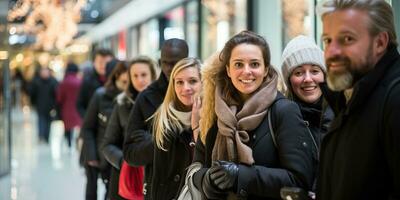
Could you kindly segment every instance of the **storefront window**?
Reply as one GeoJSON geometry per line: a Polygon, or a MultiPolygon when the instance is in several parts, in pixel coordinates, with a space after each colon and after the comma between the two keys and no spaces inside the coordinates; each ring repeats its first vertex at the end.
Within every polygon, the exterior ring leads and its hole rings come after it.
{"type": "Polygon", "coordinates": [[[184,39],[184,9],[181,5],[181,7],[176,8],[166,13],[163,20],[161,20],[163,24],[162,23],[163,29],[163,34],[164,40],[167,40],[173,38],[177,38],[184,39]]]}
{"type": "Polygon", "coordinates": [[[126,37],[126,30],[123,30],[118,33],[118,37],[117,54],[117,58],[121,60],[126,60],[127,56],[127,52],[126,43],[127,42],[126,37]]]}
{"type": "Polygon", "coordinates": [[[128,36],[128,40],[127,44],[128,50],[128,59],[131,59],[137,56],[138,54],[138,31],[137,27],[134,27],[130,29],[128,36]]]}
{"type": "Polygon", "coordinates": [[[155,58],[157,57],[157,53],[159,49],[159,24],[157,19],[152,19],[146,23],[142,24],[139,29],[139,54],[144,55],[146,55],[155,58]]]}
{"type": "Polygon", "coordinates": [[[247,28],[247,0],[228,0],[224,1],[206,0],[202,0],[202,45],[202,58],[206,58],[208,57],[217,50],[221,50],[228,39],[235,34],[247,28]]]}
{"type": "MultiPolygon", "coordinates": [[[[7,64],[6,59],[2,59],[0,55],[0,161],[1,159],[0,166],[0,176],[1,176],[9,172],[10,168],[10,145],[9,141],[10,125],[11,124],[10,117],[10,106],[11,108],[10,99],[10,90],[8,74],[9,72],[7,64]]],[[[0,49],[0,54],[6,54],[4,53],[7,51],[1,51],[0,49]]]]}
{"type": "Polygon", "coordinates": [[[198,2],[196,1],[191,1],[191,2],[187,4],[187,9],[186,14],[187,12],[186,18],[187,22],[186,31],[186,40],[188,44],[189,48],[189,56],[193,57],[197,57],[199,56],[198,52],[199,32],[199,27],[198,22],[199,24],[198,13],[198,2]]]}
{"type": "Polygon", "coordinates": [[[315,35],[313,27],[314,27],[315,17],[314,12],[315,8],[314,4],[314,0],[282,0],[282,6],[283,32],[283,47],[293,38],[298,35],[307,35],[314,38],[315,35]]]}

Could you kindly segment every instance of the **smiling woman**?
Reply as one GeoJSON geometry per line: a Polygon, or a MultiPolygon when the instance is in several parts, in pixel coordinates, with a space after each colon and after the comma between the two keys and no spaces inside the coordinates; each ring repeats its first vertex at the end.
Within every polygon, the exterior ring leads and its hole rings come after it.
{"type": "Polygon", "coordinates": [[[230,196],[235,196],[239,199],[278,199],[281,186],[296,186],[309,190],[311,187],[313,171],[311,138],[307,134],[306,126],[302,123],[299,109],[294,103],[284,98],[282,94],[277,91],[277,73],[270,63],[270,50],[264,38],[250,31],[243,31],[229,39],[218,57],[206,65],[203,73],[204,83],[204,97],[201,110],[200,130],[201,140],[197,140],[193,165],[201,163],[202,168],[193,175],[193,184],[200,189],[206,199],[225,199],[230,196]],[[277,149],[270,134],[274,128],[277,136],[277,149]],[[268,127],[268,118],[274,123],[268,127]],[[272,115],[267,115],[268,111],[272,115]]]}
{"type": "Polygon", "coordinates": [[[301,35],[292,39],[287,45],[282,54],[282,62],[281,67],[284,80],[288,88],[287,94],[288,98],[292,99],[297,98],[307,103],[314,103],[319,100],[322,94],[318,83],[324,82],[326,71],[325,63],[322,50],[318,47],[312,39],[305,36],[301,35]],[[315,90],[310,90],[312,86],[315,90]]]}
{"type": "MultiPolygon", "coordinates": [[[[282,62],[281,67],[284,79],[288,89],[287,92],[287,97],[297,103],[300,108],[303,119],[307,124],[313,139],[313,144],[319,152],[320,143],[327,132],[327,129],[334,116],[331,108],[325,105],[322,95],[320,84],[324,82],[326,75],[326,69],[322,50],[316,45],[313,39],[302,35],[299,35],[291,40],[287,45],[282,54],[282,62]]],[[[315,157],[315,161],[318,161],[319,157],[315,157]]]]}
{"type": "Polygon", "coordinates": [[[157,188],[157,190],[152,190],[152,199],[157,200],[172,199],[177,196],[184,182],[187,167],[191,164],[194,148],[193,144],[197,137],[197,130],[193,130],[198,126],[199,117],[196,112],[191,109],[196,110],[199,103],[198,96],[202,87],[200,70],[201,62],[194,58],[184,58],[177,63],[172,70],[169,85],[163,102],[154,115],[153,124],[153,131],[155,147],[153,157],[153,171],[152,188],[157,188]]]}

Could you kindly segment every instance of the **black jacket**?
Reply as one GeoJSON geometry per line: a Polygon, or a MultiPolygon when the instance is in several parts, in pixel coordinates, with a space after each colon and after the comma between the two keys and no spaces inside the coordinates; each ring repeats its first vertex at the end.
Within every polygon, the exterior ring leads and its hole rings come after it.
{"type": "Polygon", "coordinates": [[[32,104],[34,105],[38,113],[44,115],[50,116],[50,111],[56,107],[56,91],[58,84],[57,80],[53,77],[50,76],[48,79],[43,79],[38,76],[33,79],[33,80],[30,87],[30,95],[32,104]]]}
{"type": "MultiPolygon", "coordinates": [[[[277,148],[274,145],[268,124],[268,114],[255,131],[249,133],[250,140],[247,145],[252,148],[255,164],[251,166],[239,165],[239,172],[235,194],[241,199],[280,199],[280,189],[285,186],[300,187],[307,190],[311,189],[314,171],[312,142],[298,107],[295,103],[284,98],[279,92],[272,107],[271,119],[276,138],[277,148]]],[[[200,139],[197,141],[193,162],[199,162],[203,164],[204,168],[198,171],[194,177],[194,183],[197,188],[201,188],[202,179],[206,171],[211,165],[211,157],[214,144],[218,129],[217,125],[215,124],[209,131],[206,138],[206,145],[204,146],[200,139]]]]}
{"type": "Polygon", "coordinates": [[[186,172],[187,167],[191,164],[192,160],[193,147],[190,147],[189,143],[192,141],[192,134],[193,134],[191,130],[186,130],[179,134],[175,133],[171,133],[172,137],[169,137],[165,142],[165,146],[168,151],[165,151],[155,147],[154,151],[153,164],[153,173],[152,186],[153,190],[152,191],[152,200],[170,200],[176,198],[184,184],[185,180],[186,172]]]}
{"type": "Polygon", "coordinates": [[[317,199],[330,200],[379,199],[400,199],[400,102],[400,83],[393,87],[389,93],[388,88],[389,84],[396,78],[400,77],[400,57],[395,47],[391,47],[371,71],[358,81],[354,87],[353,95],[346,106],[344,96],[336,93],[333,97],[324,90],[324,94],[335,112],[336,118],[332,123],[329,131],[322,144],[320,167],[320,175],[318,180],[317,193],[317,199]],[[388,94],[386,103],[384,101],[384,94],[388,94]]]}
{"type": "Polygon", "coordinates": [[[301,101],[296,99],[294,100],[297,104],[299,107],[304,120],[309,129],[313,136],[314,141],[317,149],[320,150],[321,143],[325,135],[327,134],[329,126],[334,117],[334,113],[330,107],[331,106],[323,105],[324,101],[322,97],[318,103],[313,104],[305,103],[301,101]]]}
{"type": "Polygon", "coordinates": [[[124,141],[123,152],[124,158],[128,163],[129,165],[136,166],[145,166],[145,174],[144,189],[145,199],[150,199],[151,190],[152,166],[154,150],[151,132],[151,122],[146,120],[150,118],[162,103],[168,86],[168,81],[163,73],[161,73],[159,79],[139,94],[136,100],[135,105],[131,111],[128,119],[128,123],[124,141]]]}
{"type": "Polygon", "coordinates": [[[117,89],[106,89],[102,87],[97,89],[92,98],[89,104],[83,123],[82,127],[81,132],[83,139],[83,145],[82,152],[85,163],[92,160],[98,160],[100,165],[100,169],[105,169],[110,166],[106,161],[101,151],[100,145],[104,137],[105,131],[107,126],[114,106],[113,101],[120,91],[117,89]]]}
{"type": "Polygon", "coordinates": [[[103,154],[105,158],[112,166],[110,182],[109,186],[109,190],[110,198],[114,200],[125,199],[118,195],[118,189],[119,181],[120,169],[122,165],[123,157],[122,148],[124,139],[124,135],[128,119],[129,113],[131,109],[134,104],[134,101],[124,93],[117,96],[115,105],[108,124],[106,130],[101,147],[103,154]]]}
{"type": "Polygon", "coordinates": [[[79,113],[83,119],[85,114],[92,96],[93,95],[97,88],[101,87],[104,83],[100,81],[100,78],[96,71],[95,72],[94,67],[92,70],[85,74],[84,75],[83,79],[77,99],[76,106],[79,113]]]}

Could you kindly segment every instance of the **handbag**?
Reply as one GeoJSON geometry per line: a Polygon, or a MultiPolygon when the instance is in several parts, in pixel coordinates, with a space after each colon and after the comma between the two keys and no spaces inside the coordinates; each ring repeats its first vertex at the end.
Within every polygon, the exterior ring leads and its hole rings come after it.
{"type": "Polygon", "coordinates": [[[144,171],[143,167],[134,167],[130,166],[125,162],[127,161],[123,161],[120,172],[119,181],[118,194],[122,197],[126,199],[133,200],[143,200],[144,197],[143,192],[143,187],[144,171]]]}
{"type": "Polygon", "coordinates": [[[185,184],[182,189],[179,195],[177,200],[200,200],[202,199],[202,195],[200,191],[194,186],[193,181],[193,174],[202,168],[202,164],[198,162],[194,162],[196,163],[193,163],[188,167],[187,174],[185,178],[185,184]]]}

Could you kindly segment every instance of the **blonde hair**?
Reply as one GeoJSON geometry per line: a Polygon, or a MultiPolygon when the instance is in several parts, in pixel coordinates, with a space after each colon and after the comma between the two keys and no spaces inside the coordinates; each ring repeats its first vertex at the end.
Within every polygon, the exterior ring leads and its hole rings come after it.
{"type": "Polygon", "coordinates": [[[165,147],[165,138],[167,141],[170,136],[171,132],[182,132],[184,128],[183,124],[179,120],[171,111],[169,105],[178,101],[179,101],[176,95],[175,90],[175,85],[174,80],[176,75],[183,70],[190,67],[197,68],[199,77],[201,78],[201,63],[198,59],[194,58],[185,58],[176,63],[171,73],[171,78],[169,82],[166,94],[163,102],[152,117],[148,118],[150,119],[153,118],[153,134],[157,147],[162,150],[167,151],[165,147]]]}

